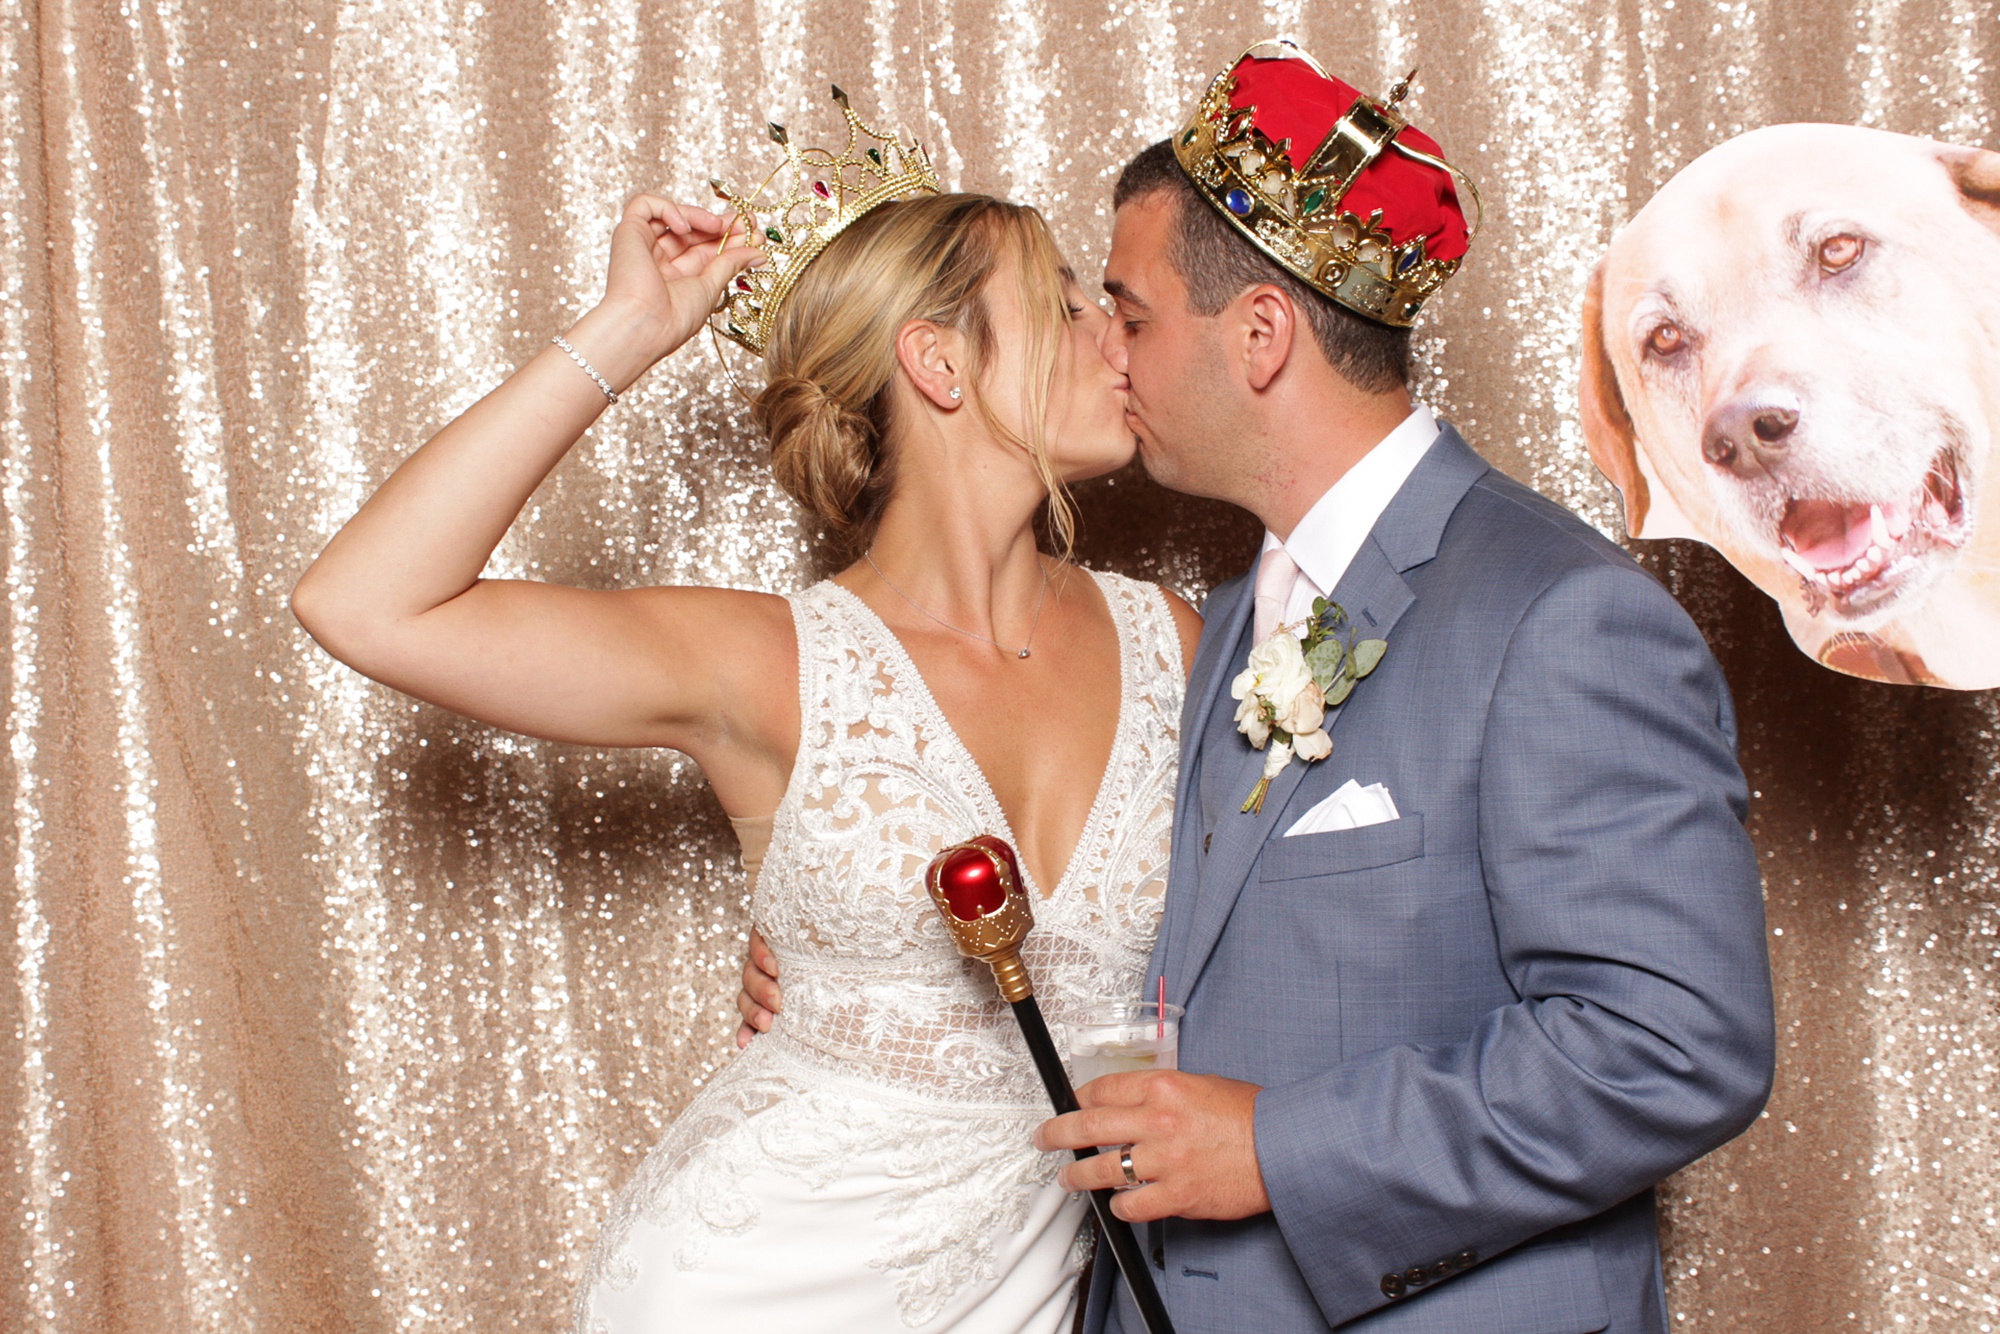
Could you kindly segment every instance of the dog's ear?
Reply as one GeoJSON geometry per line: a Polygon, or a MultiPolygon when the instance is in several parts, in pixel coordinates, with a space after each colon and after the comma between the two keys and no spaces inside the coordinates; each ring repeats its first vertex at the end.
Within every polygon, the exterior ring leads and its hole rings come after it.
{"type": "Polygon", "coordinates": [[[1959,190],[1968,212],[1991,230],[2000,232],[2000,153],[1969,147],[1941,146],[1937,154],[1940,162],[1959,190]]]}
{"type": "Polygon", "coordinates": [[[1635,431],[1625,405],[1603,337],[1602,314],[1606,259],[1600,259],[1590,278],[1584,299],[1579,398],[1581,421],[1590,456],[1600,471],[1620,492],[1624,502],[1626,529],[1632,537],[1641,537],[1650,499],[1648,483],[1637,461],[1635,431]]]}

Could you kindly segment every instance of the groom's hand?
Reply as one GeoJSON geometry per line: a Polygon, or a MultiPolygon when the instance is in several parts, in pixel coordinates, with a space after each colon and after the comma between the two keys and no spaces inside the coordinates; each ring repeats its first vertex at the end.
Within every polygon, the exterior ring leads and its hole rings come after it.
{"type": "Polygon", "coordinates": [[[1144,1222],[1166,1217],[1230,1220],[1267,1212],[1271,1207],[1255,1151],[1254,1114],[1258,1085],[1218,1077],[1167,1070],[1106,1075],[1078,1089],[1080,1111],[1047,1120],[1036,1132],[1037,1147],[1047,1150],[1100,1146],[1099,1155],[1064,1166],[1060,1177],[1064,1188],[1077,1191],[1126,1185],[1118,1151],[1129,1143],[1134,1171],[1144,1187],[1122,1191],[1113,1199],[1113,1213],[1131,1222],[1144,1222]]]}
{"type": "Polygon", "coordinates": [[[781,1006],[781,991],[778,981],[779,962],[758,929],[753,928],[750,934],[749,947],[742,974],[743,986],[738,998],[738,1008],[744,1019],[737,1033],[736,1044],[739,1050],[747,1047],[757,1034],[769,1031],[781,1006]]]}

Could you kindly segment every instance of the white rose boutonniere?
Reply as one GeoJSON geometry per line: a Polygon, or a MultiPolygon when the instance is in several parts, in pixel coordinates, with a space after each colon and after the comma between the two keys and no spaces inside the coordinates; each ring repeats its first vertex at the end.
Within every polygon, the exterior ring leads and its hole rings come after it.
{"type": "Polygon", "coordinates": [[[1339,707],[1359,680],[1372,672],[1386,654],[1386,640],[1354,640],[1339,633],[1348,620],[1340,606],[1316,598],[1303,641],[1298,637],[1296,623],[1281,626],[1250,651],[1246,667],[1232,682],[1231,696],[1239,702],[1235,717],[1239,729],[1256,749],[1267,750],[1263,773],[1241,810],[1252,815],[1260,811],[1271,782],[1294,757],[1308,763],[1328,757],[1332,745],[1325,727],[1327,709],[1339,707]]]}

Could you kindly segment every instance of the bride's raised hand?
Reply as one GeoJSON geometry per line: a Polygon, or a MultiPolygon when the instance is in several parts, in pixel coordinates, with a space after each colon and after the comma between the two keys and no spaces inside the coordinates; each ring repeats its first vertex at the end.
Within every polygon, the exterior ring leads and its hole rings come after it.
{"type": "Polygon", "coordinates": [[[748,242],[741,219],[649,194],[639,194],[628,202],[613,235],[604,304],[621,310],[636,320],[649,365],[680,347],[700,330],[730,281],[742,271],[763,261],[763,252],[748,242]]]}

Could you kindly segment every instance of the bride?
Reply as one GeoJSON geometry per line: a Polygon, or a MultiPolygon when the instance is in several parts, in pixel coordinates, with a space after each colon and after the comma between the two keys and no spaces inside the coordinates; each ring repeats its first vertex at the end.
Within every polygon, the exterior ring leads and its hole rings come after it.
{"type": "Polygon", "coordinates": [[[1116,470],[1133,456],[1119,376],[1097,347],[1107,318],[1078,288],[1032,208],[932,188],[843,217],[843,229],[776,294],[762,330],[768,382],[753,407],[782,487],[845,542],[852,564],[791,597],[685,586],[593,591],[479,576],[530,495],[616,394],[695,334],[726,294],[757,289],[752,266],[791,262],[724,216],[645,194],[630,201],[613,235],[605,298],[574,327],[410,456],[327,546],[293,593],[296,616],[328,653],[386,685],[507,730],[592,746],[669,746],[697,759],[740,835],[756,917],[787,978],[784,1016],[693,1099],[622,1191],[604,1224],[576,1303],[579,1329],[612,1333],[770,1329],[1054,1334],[1072,1312],[1085,1206],[1053,1180],[1060,1161],[1030,1143],[1048,1107],[1018,1033],[982,967],[959,959],[920,884],[924,865],[944,845],[990,831],[1016,845],[1038,922],[1025,954],[1052,1019],[1083,999],[1139,995],[1165,883],[1179,715],[1199,617],[1164,589],[1068,564],[1066,483],[1116,470]],[[1038,514],[1058,554],[1037,549],[1038,514]]]}

